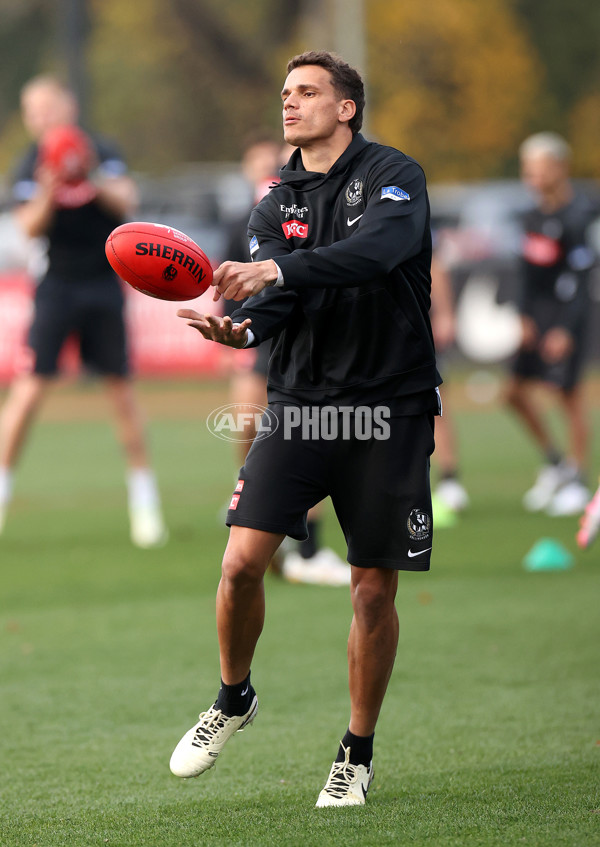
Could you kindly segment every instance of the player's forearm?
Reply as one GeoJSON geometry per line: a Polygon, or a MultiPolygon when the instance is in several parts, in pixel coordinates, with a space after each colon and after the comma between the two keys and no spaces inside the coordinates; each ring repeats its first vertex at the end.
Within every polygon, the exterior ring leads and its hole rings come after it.
{"type": "Polygon", "coordinates": [[[127,217],[134,212],[138,204],[138,193],[134,182],[127,177],[120,177],[100,180],[96,183],[97,191],[97,201],[109,212],[119,218],[127,217]]]}
{"type": "Polygon", "coordinates": [[[38,237],[43,235],[48,231],[54,215],[55,209],[54,203],[50,195],[45,193],[41,193],[30,201],[15,208],[14,213],[16,221],[26,235],[32,238],[38,237]]]}

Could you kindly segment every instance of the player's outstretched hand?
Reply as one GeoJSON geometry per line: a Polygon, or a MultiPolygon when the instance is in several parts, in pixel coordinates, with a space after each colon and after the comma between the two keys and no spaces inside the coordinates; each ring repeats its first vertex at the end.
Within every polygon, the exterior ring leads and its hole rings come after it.
{"type": "Polygon", "coordinates": [[[258,293],[264,288],[274,282],[278,277],[277,267],[272,259],[254,263],[250,262],[246,263],[226,261],[214,271],[212,284],[215,288],[213,300],[218,300],[221,294],[227,299],[239,301],[258,293]]]}
{"type": "Polygon", "coordinates": [[[246,319],[242,323],[234,325],[229,316],[221,317],[213,315],[204,315],[189,309],[181,309],[177,311],[177,316],[186,320],[188,325],[196,329],[207,339],[235,348],[243,348],[247,341],[247,329],[251,323],[251,319],[246,319]]]}

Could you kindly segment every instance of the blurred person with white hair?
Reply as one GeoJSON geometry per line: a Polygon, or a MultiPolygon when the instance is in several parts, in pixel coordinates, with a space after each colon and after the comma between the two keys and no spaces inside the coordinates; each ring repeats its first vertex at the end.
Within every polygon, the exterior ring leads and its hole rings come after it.
{"type": "Polygon", "coordinates": [[[588,229],[599,213],[589,198],[574,188],[570,178],[570,147],[562,137],[551,131],[529,136],[520,147],[521,178],[536,197],[536,205],[524,216],[524,235],[522,244],[520,313],[522,328],[521,345],[513,364],[506,391],[506,400],[539,448],[543,462],[534,485],[523,497],[524,507],[530,511],[546,511],[551,515],[573,515],[582,512],[589,498],[586,475],[589,441],[589,431],[581,383],[585,351],[585,338],[590,307],[588,274],[597,259],[588,239],[588,229]],[[537,381],[552,390],[566,424],[568,442],[566,450],[559,448],[532,388],[537,381]]]}

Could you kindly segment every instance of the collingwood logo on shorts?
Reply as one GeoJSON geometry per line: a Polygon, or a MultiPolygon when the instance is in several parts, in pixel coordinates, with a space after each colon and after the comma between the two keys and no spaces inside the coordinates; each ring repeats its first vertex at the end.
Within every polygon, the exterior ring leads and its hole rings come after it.
{"type": "Polygon", "coordinates": [[[416,508],[411,510],[407,520],[407,528],[410,538],[415,541],[425,541],[430,537],[431,527],[431,517],[422,510],[416,508]]]}
{"type": "Polygon", "coordinates": [[[348,186],[345,193],[345,201],[348,206],[355,206],[362,202],[363,196],[363,184],[361,179],[354,179],[348,186]]]}

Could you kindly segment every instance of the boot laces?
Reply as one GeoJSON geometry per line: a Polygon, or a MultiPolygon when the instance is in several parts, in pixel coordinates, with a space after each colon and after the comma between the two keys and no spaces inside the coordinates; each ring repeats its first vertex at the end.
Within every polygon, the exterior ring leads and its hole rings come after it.
{"type": "Polygon", "coordinates": [[[202,746],[210,744],[216,736],[226,725],[228,718],[222,711],[211,707],[207,712],[203,712],[199,716],[201,722],[195,731],[194,738],[192,742],[193,746],[202,746]]]}

